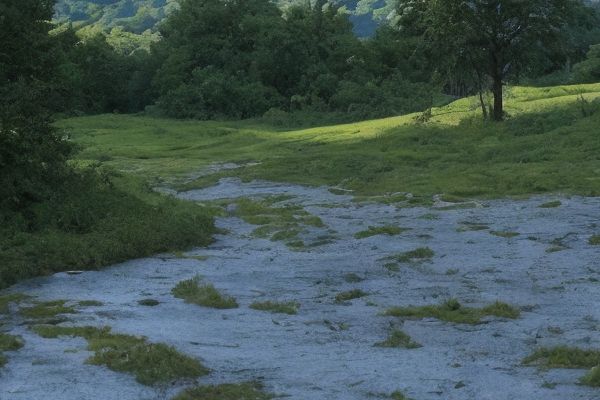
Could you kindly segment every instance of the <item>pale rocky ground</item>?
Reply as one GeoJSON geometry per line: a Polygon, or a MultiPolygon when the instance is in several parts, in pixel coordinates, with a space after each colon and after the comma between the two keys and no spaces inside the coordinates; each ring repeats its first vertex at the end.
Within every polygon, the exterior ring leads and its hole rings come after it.
{"type": "MultiPolygon", "coordinates": [[[[71,318],[78,325],[111,326],[115,332],[147,336],[151,341],[169,343],[184,353],[198,358],[213,371],[199,383],[218,383],[261,380],[270,392],[288,395],[290,399],[313,399],[344,400],[384,398],[397,389],[416,400],[552,400],[599,399],[600,391],[576,384],[586,370],[542,370],[521,365],[522,359],[538,347],[560,344],[600,349],[600,248],[588,245],[588,237],[599,232],[600,198],[561,198],[562,207],[543,209],[537,206],[556,197],[489,201],[476,208],[447,210],[351,202],[351,196],[333,194],[324,188],[224,179],[215,187],[179,194],[191,201],[287,194],[295,196],[289,202],[303,205],[307,211],[322,218],[328,228],[312,228],[302,236],[307,243],[325,233],[336,236],[335,242],[301,251],[290,250],[285,244],[251,236],[254,227],[235,217],[218,218],[218,226],[226,230],[211,246],[188,252],[187,256],[208,256],[205,260],[164,255],[132,261],[95,272],[70,275],[64,273],[24,282],[10,289],[43,299],[100,300],[104,306],[85,308],[71,318]],[[515,320],[490,318],[480,325],[460,325],[431,320],[403,320],[377,315],[388,306],[436,304],[453,297],[468,306],[482,306],[498,300],[522,307],[522,318],[515,320]],[[171,287],[198,274],[240,302],[240,309],[214,310],[184,303],[170,294],[171,287]],[[397,273],[383,267],[382,257],[427,246],[436,252],[432,261],[402,265],[397,273]],[[247,308],[255,300],[296,300],[302,304],[297,315],[271,314],[247,308]],[[372,347],[387,336],[391,326],[401,328],[424,347],[410,350],[372,347]],[[397,236],[376,236],[359,240],[353,234],[370,227],[388,224],[412,229],[397,236]],[[462,222],[479,222],[490,226],[490,230],[519,232],[520,236],[509,239],[491,235],[488,230],[461,232],[462,222]],[[338,292],[355,288],[362,289],[371,295],[340,305],[333,301],[338,292]],[[149,296],[162,302],[158,307],[142,307],[136,302],[149,296]],[[546,252],[556,238],[563,238],[564,251],[546,252]],[[366,278],[360,283],[348,283],[343,279],[348,272],[366,278]]],[[[20,351],[8,353],[9,363],[0,372],[0,400],[168,399],[191,381],[160,389],[144,387],[129,376],[84,363],[89,354],[84,339],[42,339],[30,331],[14,313],[2,329],[22,336],[27,344],[20,351]]]]}

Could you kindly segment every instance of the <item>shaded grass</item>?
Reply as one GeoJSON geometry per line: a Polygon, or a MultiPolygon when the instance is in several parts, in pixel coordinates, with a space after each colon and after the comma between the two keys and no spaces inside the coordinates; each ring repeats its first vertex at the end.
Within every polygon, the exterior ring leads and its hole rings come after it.
{"type": "Polygon", "coordinates": [[[544,203],[538,206],[540,208],[557,208],[561,206],[562,204],[562,202],[557,200],[556,201],[552,201],[544,203]]]}
{"type": "Polygon", "coordinates": [[[427,247],[422,247],[413,250],[401,253],[388,257],[388,259],[392,259],[398,262],[406,263],[408,262],[431,259],[435,255],[434,251],[427,247]]]}
{"type": "Polygon", "coordinates": [[[55,198],[35,205],[26,227],[21,218],[14,214],[9,223],[0,226],[0,289],[20,280],[61,271],[93,269],[136,258],[173,250],[205,245],[211,242],[214,229],[212,217],[202,208],[194,204],[158,194],[138,178],[103,172],[91,172],[64,182],[64,187],[58,188],[55,198]]]}
{"type": "Polygon", "coordinates": [[[73,314],[77,313],[74,307],[65,305],[67,301],[65,300],[56,300],[54,301],[42,302],[30,307],[22,307],[19,311],[23,317],[29,318],[33,318],[37,319],[42,318],[47,318],[54,317],[60,314],[73,314]]]}
{"type": "Polygon", "coordinates": [[[561,346],[550,348],[540,348],[523,360],[523,363],[529,365],[536,365],[545,368],[558,368],[581,369],[592,368],[589,372],[580,379],[580,383],[594,387],[600,387],[600,350],[587,350],[571,347],[561,346]]]}
{"type": "Polygon", "coordinates": [[[113,371],[132,374],[140,384],[148,385],[167,384],[183,378],[195,378],[206,375],[209,371],[197,360],[179,353],[175,348],[161,343],[157,344],[147,342],[146,338],[111,333],[110,328],[80,327],[64,327],[44,325],[37,325],[32,327],[32,331],[45,338],[55,338],[62,336],[82,337],[88,341],[88,350],[95,353],[86,362],[95,365],[104,365],[113,371]]]}
{"type": "Polygon", "coordinates": [[[266,302],[255,302],[250,305],[250,308],[257,310],[263,311],[267,311],[273,313],[281,313],[291,315],[296,315],[300,304],[294,301],[284,302],[264,301],[266,302]]]}
{"type": "Polygon", "coordinates": [[[589,238],[588,242],[590,245],[599,246],[600,246],[600,235],[594,235],[589,238]]]}
{"type": "Polygon", "coordinates": [[[94,300],[82,300],[84,301],[79,301],[77,304],[81,307],[97,307],[102,306],[105,304],[103,302],[94,300]]]}
{"type": "Polygon", "coordinates": [[[1,296],[0,297],[0,314],[7,314],[9,311],[9,306],[12,302],[17,304],[29,298],[29,296],[19,293],[15,293],[13,294],[9,294],[1,296]]]}
{"type": "Polygon", "coordinates": [[[373,227],[371,226],[366,230],[357,233],[353,236],[357,239],[361,239],[378,235],[384,235],[393,236],[398,235],[407,230],[406,228],[401,228],[396,226],[386,225],[387,226],[373,227]]]}
{"type": "Polygon", "coordinates": [[[238,306],[235,298],[221,294],[211,283],[202,283],[200,277],[194,277],[192,279],[181,281],[172,289],[172,293],[175,297],[183,299],[187,303],[195,304],[206,307],[221,309],[228,309],[237,308],[238,306]]]}
{"type": "Polygon", "coordinates": [[[503,302],[496,302],[482,308],[463,307],[456,299],[451,299],[439,305],[432,305],[416,307],[415,306],[403,307],[392,307],[383,312],[383,315],[388,316],[414,318],[418,319],[427,318],[435,318],[444,321],[463,324],[476,324],[481,323],[481,319],[487,316],[493,316],[501,318],[517,319],[520,315],[520,311],[516,308],[503,302]]]}
{"type": "Polygon", "coordinates": [[[246,383],[226,384],[211,386],[200,386],[188,389],[175,397],[171,400],[268,400],[275,397],[264,392],[262,387],[259,383],[251,382],[246,383]]]}
{"type": "Polygon", "coordinates": [[[413,341],[411,337],[407,334],[399,330],[393,330],[385,340],[377,343],[373,346],[379,347],[392,348],[398,348],[413,349],[423,347],[418,343],[413,341]]]}
{"type": "Polygon", "coordinates": [[[157,300],[153,299],[143,299],[138,301],[138,304],[143,306],[152,307],[158,306],[161,303],[157,300]]]}
{"type": "Polygon", "coordinates": [[[352,290],[346,291],[338,293],[335,297],[335,301],[338,303],[344,302],[368,296],[368,293],[365,292],[359,289],[354,289],[352,290]]]}
{"type": "Polygon", "coordinates": [[[3,353],[7,351],[16,351],[24,346],[24,342],[20,337],[12,335],[7,334],[0,332],[0,368],[4,366],[7,362],[7,360],[3,353]]]}

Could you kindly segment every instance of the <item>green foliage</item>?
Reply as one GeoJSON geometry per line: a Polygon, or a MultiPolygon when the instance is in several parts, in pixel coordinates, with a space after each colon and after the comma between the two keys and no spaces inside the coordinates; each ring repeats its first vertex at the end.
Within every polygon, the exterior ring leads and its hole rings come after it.
{"type": "Polygon", "coordinates": [[[186,303],[191,303],[206,307],[221,309],[228,309],[237,308],[238,304],[235,299],[235,298],[221,294],[213,285],[208,283],[202,285],[200,277],[195,277],[191,279],[179,282],[172,290],[173,297],[184,299],[186,303]]]}
{"type": "Polygon", "coordinates": [[[194,378],[206,375],[209,371],[196,360],[180,353],[174,348],[161,343],[156,344],[147,342],[146,338],[111,333],[110,328],[80,327],[68,327],[45,325],[36,325],[31,329],[39,335],[45,338],[56,338],[60,336],[75,336],[82,337],[88,341],[88,350],[95,353],[86,362],[96,365],[104,365],[113,371],[133,374],[138,382],[145,385],[154,385],[171,383],[179,379],[194,378]]]}
{"type": "Polygon", "coordinates": [[[294,301],[284,302],[280,302],[266,301],[264,302],[255,302],[250,305],[250,308],[257,310],[270,312],[275,313],[282,313],[290,315],[296,315],[300,304],[294,301]]]}
{"type": "Polygon", "coordinates": [[[533,364],[548,368],[591,368],[600,365],[600,351],[594,350],[586,350],[564,346],[549,348],[540,348],[523,360],[524,364],[533,364]]]}
{"type": "Polygon", "coordinates": [[[275,397],[264,392],[261,385],[259,383],[251,382],[246,383],[230,384],[224,384],[213,386],[200,386],[187,389],[182,393],[173,398],[172,400],[268,400],[275,397]]]}
{"type": "Polygon", "coordinates": [[[399,348],[414,349],[422,347],[419,343],[414,342],[411,337],[407,334],[399,330],[395,329],[389,335],[387,339],[381,342],[376,343],[374,346],[378,347],[391,348],[399,348]]]}
{"type": "Polygon", "coordinates": [[[394,307],[385,311],[383,315],[389,316],[413,318],[421,319],[424,318],[435,318],[444,321],[462,324],[476,324],[481,323],[481,319],[486,316],[495,316],[501,318],[517,319],[520,315],[520,311],[516,308],[505,303],[497,302],[482,308],[475,308],[463,307],[456,299],[452,299],[440,305],[433,305],[417,307],[394,307]]]}
{"type": "Polygon", "coordinates": [[[578,83],[591,83],[600,81],[600,43],[592,46],[587,54],[587,58],[583,61],[575,65],[573,69],[573,80],[578,83]]]}
{"type": "Polygon", "coordinates": [[[585,376],[580,379],[580,381],[582,384],[594,387],[600,387],[600,365],[592,368],[585,376]]]}
{"type": "Polygon", "coordinates": [[[17,304],[29,298],[29,297],[23,294],[19,293],[12,293],[14,294],[9,294],[1,296],[0,297],[0,314],[7,314],[9,311],[9,306],[12,302],[17,304]]]}
{"type": "Polygon", "coordinates": [[[0,332],[0,368],[6,364],[7,360],[3,353],[3,352],[8,351],[15,351],[19,349],[24,346],[24,342],[20,337],[0,332]]]}
{"type": "Polygon", "coordinates": [[[16,220],[11,224],[0,227],[0,287],[5,287],[23,279],[71,269],[92,269],[135,258],[171,250],[210,243],[214,227],[212,219],[203,209],[188,203],[158,194],[139,180],[129,177],[111,176],[96,172],[87,172],[72,175],[55,188],[55,192],[51,198],[30,208],[28,221],[16,220]]]}

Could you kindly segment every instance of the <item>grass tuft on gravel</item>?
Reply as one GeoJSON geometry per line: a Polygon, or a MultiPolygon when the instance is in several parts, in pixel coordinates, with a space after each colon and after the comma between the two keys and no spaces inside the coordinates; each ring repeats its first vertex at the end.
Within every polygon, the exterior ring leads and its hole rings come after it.
{"type": "Polygon", "coordinates": [[[7,351],[15,351],[23,347],[24,343],[22,339],[18,336],[11,335],[4,333],[0,333],[0,368],[4,366],[7,362],[7,358],[3,353],[7,351]]]}
{"type": "Polygon", "coordinates": [[[202,283],[201,277],[197,277],[179,282],[172,290],[172,294],[176,297],[185,300],[186,303],[190,303],[206,307],[220,309],[231,309],[236,308],[239,306],[235,298],[222,294],[210,283],[202,283]]]}
{"type": "Polygon", "coordinates": [[[9,304],[13,303],[17,304],[31,297],[20,293],[13,293],[1,296],[0,297],[0,314],[7,314],[9,311],[9,304]]]}
{"type": "Polygon", "coordinates": [[[411,262],[418,261],[422,261],[431,259],[435,255],[434,251],[427,247],[422,247],[413,250],[397,254],[387,258],[392,259],[398,262],[406,263],[411,262]]]}
{"type": "Polygon", "coordinates": [[[422,347],[422,345],[412,340],[410,336],[402,331],[396,329],[391,331],[387,338],[384,341],[378,342],[373,346],[379,347],[390,348],[397,348],[414,349],[422,347]]]}
{"type": "Polygon", "coordinates": [[[280,313],[284,314],[293,315],[297,314],[300,303],[293,301],[285,302],[266,301],[262,302],[255,302],[250,305],[250,308],[255,310],[271,312],[272,313],[280,313]]]}
{"type": "Polygon", "coordinates": [[[588,241],[589,244],[595,246],[600,246],[600,235],[594,235],[590,237],[588,241]]]}
{"type": "Polygon", "coordinates": [[[368,293],[363,291],[359,289],[354,289],[352,290],[346,291],[338,293],[335,297],[335,299],[336,303],[340,303],[368,296],[368,293]]]}
{"type": "Polygon", "coordinates": [[[550,348],[540,348],[523,360],[523,363],[527,365],[536,365],[540,367],[552,369],[556,368],[583,369],[592,368],[589,372],[580,379],[580,383],[586,385],[594,387],[600,387],[600,350],[583,349],[565,346],[558,346],[550,348]]]}
{"type": "Polygon", "coordinates": [[[247,383],[225,384],[210,386],[200,386],[187,389],[183,392],[172,399],[173,400],[269,400],[274,398],[274,396],[264,392],[261,384],[254,382],[245,382],[247,383]]]}
{"type": "Polygon", "coordinates": [[[27,318],[33,318],[37,319],[44,318],[49,318],[54,317],[61,314],[73,314],[77,313],[74,307],[64,305],[68,302],[65,300],[56,300],[54,301],[42,302],[30,307],[25,307],[20,309],[21,315],[27,318]]]}
{"type": "Polygon", "coordinates": [[[503,302],[497,302],[482,308],[463,307],[456,299],[451,299],[439,305],[432,305],[416,307],[415,306],[403,307],[392,307],[383,312],[383,315],[388,316],[412,318],[420,319],[425,318],[435,318],[444,321],[462,324],[476,324],[481,323],[481,319],[487,316],[493,316],[501,318],[515,319],[520,316],[520,311],[516,308],[503,302]]]}
{"type": "Polygon", "coordinates": [[[208,374],[208,370],[197,360],[180,353],[173,347],[160,343],[156,344],[147,342],[146,338],[120,334],[113,334],[109,327],[100,328],[92,327],[66,327],[46,325],[35,325],[31,329],[41,337],[50,339],[62,336],[82,337],[88,341],[88,350],[95,352],[86,362],[95,365],[104,365],[113,371],[132,374],[139,383],[150,386],[154,385],[171,383],[183,378],[196,378],[208,374]]]}
{"type": "Polygon", "coordinates": [[[382,235],[393,236],[398,235],[404,232],[408,229],[390,225],[375,227],[371,226],[366,230],[358,232],[353,236],[357,239],[361,239],[370,237],[378,235],[382,235]]]}

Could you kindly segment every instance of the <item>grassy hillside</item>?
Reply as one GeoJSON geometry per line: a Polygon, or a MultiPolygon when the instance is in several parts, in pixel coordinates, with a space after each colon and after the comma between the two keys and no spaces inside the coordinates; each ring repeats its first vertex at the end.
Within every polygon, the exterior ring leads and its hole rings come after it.
{"type": "MultiPolygon", "coordinates": [[[[139,33],[149,29],[155,30],[157,25],[177,6],[177,0],[58,0],[56,8],[56,21],[61,22],[72,22],[79,26],[94,25],[104,28],[122,27],[127,31],[139,33]]],[[[355,32],[360,36],[370,36],[375,30],[378,24],[389,16],[393,6],[394,0],[338,0],[337,3],[345,8],[351,15],[351,19],[355,26],[355,32]]],[[[283,8],[294,4],[303,3],[305,0],[275,0],[283,8]]]]}
{"type": "Polygon", "coordinates": [[[503,124],[485,123],[480,119],[477,101],[473,98],[462,99],[444,107],[434,109],[428,122],[417,122],[422,115],[416,114],[349,124],[297,130],[284,130],[260,121],[214,122],[179,121],[126,115],[105,115],[62,120],[57,124],[68,131],[83,148],[78,157],[83,162],[98,162],[148,178],[166,177],[173,183],[186,182],[191,175],[213,162],[256,162],[260,164],[199,179],[185,185],[191,187],[207,184],[220,176],[237,175],[246,179],[257,178],[317,185],[321,184],[336,185],[367,195],[404,192],[425,196],[442,193],[460,196],[492,197],[554,192],[600,195],[600,138],[597,127],[600,123],[600,84],[539,88],[516,87],[508,89],[507,108],[510,118],[503,124]]]}

